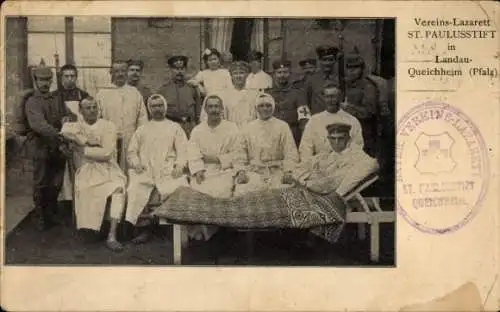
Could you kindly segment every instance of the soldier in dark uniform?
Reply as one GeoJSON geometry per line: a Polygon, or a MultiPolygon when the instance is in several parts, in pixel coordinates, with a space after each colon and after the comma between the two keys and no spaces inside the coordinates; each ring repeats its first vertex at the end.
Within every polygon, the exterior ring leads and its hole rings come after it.
{"type": "Polygon", "coordinates": [[[298,146],[302,132],[310,116],[310,113],[307,104],[305,94],[302,90],[295,88],[290,79],[291,70],[291,62],[286,60],[278,60],[273,62],[273,87],[264,91],[271,95],[275,100],[275,105],[274,116],[288,123],[290,127],[296,143],[298,146]]]}
{"type": "MultiPolygon", "coordinates": [[[[132,86],[136,87],[141,94],[142,95],[144,104],[146,105],[148,98],[152,95],[152,91],[146,86],[141,83],[141,78],[144,66],[143,61],[130,59],[127,62],[128,69],[127,74],[127,83],[132,86]]],[[[149,110],[148,115],[149,117],[149,110]]]]}
{"type": "MultiPolygon", "coordinates": [[[[78,70],[73,64],[67,64],[62,66],[60,70],[61,86],[57,90],[53,91],[53,97],[59,97],[59,100],[65,103],[67,110],[71,107],[77,112],[79,108],[79,102],[83,99],[88,97],[89,95],[87,92],[77,87],[76,83],[78,78],[78,70]]],[[[73,116],[73,120],[74,118],[77,116],[73,116]]]]}
{"type": "Polygon", "coordinates": [[[68,112],[64,104],[60,102],[60,99],[50,92],[50,86],[52,82],[52,71],[46,67],[40,67],[35,70],[34,75],[38,90],[26,101],[25,111],[30,130],[30,142],[32,147],[34,171],[33,176],[34,181],[33,196],[35,207],[35,212],[38,218],[38,228],[43,231],[54,225],[54,215],[56,211],[59,192],[62,186],[63,178],[66,162],[65,154],[69,155],[68,151],[63,149],[62,140],[59,132],[62,126],[63,119],[68,117],[68,112]]]}
{"type": "Polygon", "coordinates": [[[363,133],[365,152],[371,156],[379,158],[381,144],[380,139],[389,124],[391,112],[388,105],[389,90],[386,80],[378,76],[366,74],[365,71],[366,67],[363,58],[359,55],[354,53],[346,55],[345,61],[346,67],[346,74],[345,78],[346,84],[346,101],[344,110],[357,118],[361,124],[363,133]]]}
{"type": "Polygon", "coordinates": [[[188,60],[187,56],[177,55],[178,56],[173,56],[168,59],[168,64],[172,72],[172,79],[166,84],[161,87],[158,93],[165,97],[167,101],[167,118],[180,124],[185,131],[187,136],[189,137],[191,131],[198,122],[200,114],[201,104],[201,99],[198,90],[194,87],[188,84],[186,80],[186,71],[188,60]]]}
{"type": "Polygon", "coordinates": [[[328,46],[319,46],[316,50],[320,64],[320,67],[317,72],[309,76],[304,84],[304,88],[307,98],[308,104],[312,114],[318,113],[325,110],[325,105],[322,98],[323,87],[328,84],[339,85],[337,66],[337,55],[339,51],[338,47],[328,46]]]}
{"type": "Polygon", "coordinates": [[[301,72],[296,75],[293,79],[293,85],[298,88],[304,88],[306,82],[309,77],[313,75],[316,71],[316,68],[317,62],[315,58],[305,58],[299,61],[299,66],[301,70],[301,72]]]}

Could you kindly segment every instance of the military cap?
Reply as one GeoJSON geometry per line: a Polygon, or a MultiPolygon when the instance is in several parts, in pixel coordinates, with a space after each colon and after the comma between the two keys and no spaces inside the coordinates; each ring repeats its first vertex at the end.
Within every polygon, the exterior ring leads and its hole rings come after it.
{"type": "Polygon", "coordinates": [[[306,58],[299,61],[299,66],[303,67],[304,66],[308,64],[316,66],[317,62],[317,60],[316,59],[311,57],[312,58],[306,58]]]}
{"type": "Polygon", "coordinates": [[[249,61],[258,61],[262,60],[263,56],[264,56],[262,52],[256,51],[252,51],[249,56],[249,61]]]}
{"type": "Polygon", "coordinates": [[[326,129],[328,133],[328,135],[335,134],[345,134],[343,133],[349,134],[350,131],[352,127],[351,125],[344,123],[334,123],[326,126],[326,129]]]}
{"type": "Polygon", "coordinates": [[[142,70],[144,66],[144,62],[142,60],[130,59],[127,61],[127,65],[130,66],[139,66],[141,69],[142,70]]]}
{"type": "Polygon", "coordinates": [[[188,58],[186,56],[180,55],[175,55],[168,58],[167,62],[170,67],[187,67],[188,62],[188,58]]]}
{"type": "Polygon", "coordinates": [[[272,65],[274,70],[275,70],[282,68],[290,68],[292,64],[291,63],[289,60],[275,60],[272,65]]]}
{"type": "Polygon", "coordinates": [[[243,70],[247,72],[250,71],[250,68],[248,63],[243,61],[234,61],[236,62],[232,62],[229,67],[229,71],[232,72],[236,70],[243,70]]]}
{"type": "Polygon", "coordinates": [[[328,56],[332,56],[336,57],[339,51],[340,50],[336,47],[327,45],[328,46],[321,46],[317,47],[316,52],[319,58],[321,59],[328,56]]]}
{"type": "Polygon", "coordinates": [[[51,69],[47,67],[41,66],[34,69],[34,76],[38,78],[51,78],[53,77],[53,73],[51,69]]]}
{"type": "Polygon", "coordinates": [[[361,67],[365,65],[364,60],[359,54],[348,54],[347,56],[346,54],[345,61],[346,67],[361,67]]]}

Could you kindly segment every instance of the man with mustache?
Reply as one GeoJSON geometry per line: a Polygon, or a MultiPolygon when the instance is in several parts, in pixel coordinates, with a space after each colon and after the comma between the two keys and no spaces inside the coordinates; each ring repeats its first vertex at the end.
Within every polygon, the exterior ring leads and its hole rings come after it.
{"type": "Polygon", "coordinates": [[[275,117],[288,123],[292,132],[296,144],[299,145],[301,134],[305,125],[310,117],[310,113],[307,104],[305,95],[303,91],[295,88],[291,80],[291,62],[287,60],[278,60],[273,62],[273,67],[274,71],[273,76],[273,84],[272,88],[265,90],[276,100],[276,106],[274,112],[275,117]]]}
{"type": "Polygon", "coordinates": [[[128,80],[127,81],[128,84],[135,87],[141,94],[145,104],[150,96],[151,96],[152,92],[148,87],[141,83],[141,79],[144,67],[144,61],[140,60],[131,59],[127,61],[128,68],[127,75],[128,80]]]}
{"type": "Polygon", "coordinates": [[[389,137],[393,135],[388,130],[391,114],[388,103],[389,101],[389,90],[386,80],[380,77],[366,73],[366,65],[363,58],[358,53],[350,53],[345,57],[346,69],[346,96],[347,100],[344,106],[344,110],[357,118],[360,122],[362,127],[365,146],[365,152],[372,157],[379,157],[381,147],[381,137],[385,134],[389,137]]]}
{"type": "Polygon", "coordinates": [[[45,67],[37,67],[34,72],[35,83],[38,88],[34,93],[27,101],[25,107],[25,112],[29,127],[29,139],[32,147],[34,172],[33,170],[33,198],[37,220],[37,226],[39,230],[45,230],[55,225],[54,217],[57,207],[57,201],[62,185],[66,161],[65,155],[59,150],[63,147],[61,137],[59,134],[63,121],[68,115],[68,111],[60,99],[50,92],[53,76],[52,69],[45,67]]]}
{"type": "Polygon", "coordinates": [[[255,103],[258,119],[250,122],[243,127],[241,131],[242,138],[239,159],[241,159],[245,170],[240,170],[236,177],[236,182],[235,195],[241,195],[249,192],[270,189],[286,187],[286,181],[291,177],[291,173],[299,161],[299,155],[289,125],[285,122],[274,117],[273,113],[275,106],[275,102],[271,95],[262,92],[258,97],[255,103]]]}
{"type": "MultiPolygon", "coordinates": [[[[238,153],[240,146],[240,138],[238,128],[236,124],[224,119],[224,104],[222,98],[217,95],[209,95],[205,98],[203,106],[207,116],[207,120],[202,122],[194,128],[191,135],[189,153],[190,151],[189,164],[189,168],[194,178],[191,181],[191,187],[196,190],[210,195],[214,197],[225,198],[231,197],[232,193],[233,180],[242,160],[238,160],[238,153]]],[[[202,237],[207,240],[215,233],[216,227],[204,226],[194,226],[190,228],[190,236],[198,239],[202,237]]]]}
{"type": "Polygon", "coordinates": [[[317,62],[316,58],[311,57],[307,57],[299,61],[299,67],[301,68],[302,72],[298,78],[293,81],[295,87],[302,88],[304,88],[306,82],[309,78],[310,77],[316,73],[317,67],[317,62]]]}
{"type": "Polygon", "coordinates": [[[337,56],[339,49],[333,46],[319,46],[316,50],[320,65],[319,70],[315,73],[309,76],[309,77],[304,84],[304,89],[307,97],[308,105],[312,114],[316,114],[325,110],[325,104],[323,100],[323,88],[325,84],[330,84],[339,85],[337,65],[337,56]]]}
{"type": "Polygon", "coordinates": [[[167,118],[175,122],[179,123],[189,137],[192,130],[199,120],[201,104],[200,94],[196,88],[187,83],[186,75],[186,71],[188,63],[188,57],[181,55],[177,55],[170,57],[167,61],[172,74],[171,80],[160,88],[158,92],[160,94],[167,100],[167,118]]]}
{"type": "Polygon", "coordinates": [[[165,118],[168,103],[161,94],[153,94],[148,100],[147,105],[152,119],[138,129],[131,138],[127,153],[129,184],[127,190],[127,202],[126,221],[137,227],[140,233],[133,239],[133,243],[139,244],[147,241],[150,237],[152,224],[140,217],[143,211],[146,215],[150,212],[144,210],[155,188],[162,201],[177,188],[181,186],[190,186],[184,172],[187,162],[187,139],[184,131],[179,124],[165,118]]]}
{"type": "Polygon", "coordinates": [[[116,125],[118,134],[118,144],[120,145],[118,151],[118,162],[122,170],[126,171],[126,152],[130,138],[137,129],[148,121],[146,109],[143,101],[142,96],[136,88],[127,84],[127,76],[128,66],[126,62],[122,61],[115,61],[112,65],[110,72],[112,84],[111,88],[102,89],[96,94],[96,99],[100,109],[102,118],[111,121],[116,125]]]}

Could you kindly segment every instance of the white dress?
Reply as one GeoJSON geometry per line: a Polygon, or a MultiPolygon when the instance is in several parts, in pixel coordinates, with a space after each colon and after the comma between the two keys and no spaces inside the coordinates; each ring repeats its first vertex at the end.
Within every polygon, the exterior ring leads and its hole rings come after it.
{"type": "Polygon", "coordinates": [[[223,68],[220,68],[215,70],[206,69],[199,72],[196,75],[193,79],[199,83],[203,85],[204,92],[201,92],[207,95],[211,94],[215,94],[221,91],[233,86],[231,76],[228,70],[223,68]]]}
{"type": "Polygon", "coordinates": [[[127,203],[126,220],[135,225],[138,218],[144,209],[155,186],[163,199],[181,186],[189,186],[186,175],[174,179],[171,175],[174,166],[184,168],[187,161],[186,149],[187,145],[187,138],[185,133],[179,124],[166,119],[160,121],[152,120],[140,127],[133,135],[130,141],[127,154],[127,160],[130,167],[135,167],[139,164],[145,166],[146,170],[139,174],[133,169],[128,169],[129,179],[129,184],[127,190],[127,203]]]}

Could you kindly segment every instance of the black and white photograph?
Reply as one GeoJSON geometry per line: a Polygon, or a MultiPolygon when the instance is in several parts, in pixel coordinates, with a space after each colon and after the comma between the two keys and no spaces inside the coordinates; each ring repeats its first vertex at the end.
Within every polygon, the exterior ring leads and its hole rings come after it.
{"type": "Polygon", "coordinates": [[[5,21],[5,103],[3,107],[5,136],[4,200],[4,264],[48,266],[275,266],[396,267],[395,141],[396,95],[395,18],[216,17],[61,15],[6,16],[5,21]]]}

